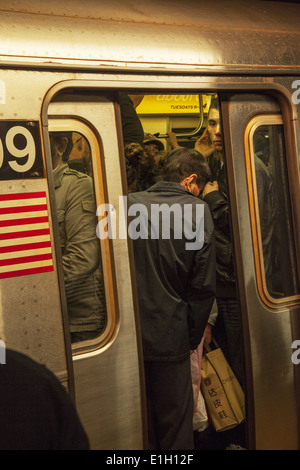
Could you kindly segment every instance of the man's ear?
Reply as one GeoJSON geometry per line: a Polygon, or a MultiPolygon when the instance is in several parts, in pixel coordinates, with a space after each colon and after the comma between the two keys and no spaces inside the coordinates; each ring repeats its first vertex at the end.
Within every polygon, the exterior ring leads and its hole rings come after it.
{"type": "Polygon", "coordinates": [[[198,175],[194,173],[189,176],[190,180],[189,182],[190,184],[193,183],[193,184],[197,182],[198,175]]]}
{"type": "Polygon", "coordinates": [[[188,186],[192,184],[195,184],[197,180],[197,174],[194,173],[190,175],[186,178],[188,186]]]}
{"type": "Polygon", "coordinates": [[[185,189],[189,191],[190,189],[190,185],[196,183],[197,179],[197,174],[192,174],[188,176],[181,182],[181,184],[185,189]]]}

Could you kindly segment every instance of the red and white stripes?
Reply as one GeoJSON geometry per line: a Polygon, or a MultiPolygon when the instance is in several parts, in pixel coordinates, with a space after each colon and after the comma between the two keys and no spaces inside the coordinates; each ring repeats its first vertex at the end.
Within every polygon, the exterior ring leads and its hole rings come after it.
{"type": "Polygon", "coordinates": [[[46,196],[46,192],[31,192],[29,193],[8,194],[0,195],[0,279],[5,278],[44,272],[53,271],[53,265],[48,214],[46,196]]]}

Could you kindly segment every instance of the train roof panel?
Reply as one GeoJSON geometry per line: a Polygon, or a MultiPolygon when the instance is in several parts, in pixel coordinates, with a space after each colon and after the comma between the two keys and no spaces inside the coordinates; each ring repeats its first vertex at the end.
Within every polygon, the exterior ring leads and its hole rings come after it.
{"type": "Polygon", "coordinates": [[[84,2],[71,0],[42,2],[30,0],[21,0],[9,3],[0,0],[1,21],[0,26],[0,63],[38,63],[50,66],[58,63],[96,68],[100,65],[122,65],[128,67],[180,67],[189,69],[203,67],[256,67],[295,66],[300,64],[300,43],[299,39],[300,5],[291,3],[257,0],[252,2],[229,0],[216,1],[212,4],[199,0],[173,1],[145,0],[136,1],[128,0],[88,0],[84,2]]]}

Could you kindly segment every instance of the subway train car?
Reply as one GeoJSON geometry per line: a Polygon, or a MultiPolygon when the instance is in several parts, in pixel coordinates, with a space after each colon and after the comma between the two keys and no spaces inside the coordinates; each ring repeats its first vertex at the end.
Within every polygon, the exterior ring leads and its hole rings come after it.
{"type": "MultiPolygon", "coordinates": [[[[143,366],[132,243],[128,236],[123,204],[128,193],[119,94],[145,96],[136,108],[145,132],[155,133],[164,144],[165,152],[169,150],[168,132],[174,132],[182,145],[192,145],[206,127],[208,107],[213,94],[219,97],[229,194],[238,294],[241,311],[246,377],[246,416],[247,448],[251,450],[299,449],[300,345],[300,298],[299,275],[300,248],[299,167],[300,143],[299,121],[300,101],[300,6],[294,2],[227,0],[210,4],[201,0],[172,1],[144,0],[31,1],[6,2],[0,0],[0,336],[6,347],[21,351],[50,368],[68,390],[75,403],[93,449],[147,449],[147,441],[143,366]],[[66,215],[57,205],[55,171],[51,153],[51,136],[60,136],[71,133],[75,150],[81,141],[80,151],[90,160],[87,172],[92,178],[98,224],[108,210],[116,221],[117,233],[96,238],[101,261],[102,310],[106,321],[95,337],[72,341],[67,302],[70,294],[64,279],[60,227],[66,215]],[[255,170],[255,157],[262,155],[270,167],[274,193],[273,207],[276,223],[270,236],[273,248],[270,270],[266,263],[264,249],[264,226],[261,214],[261,197],[255,170]]],[[[79,281],[75,309],[86,294],[79,281]]],[[[83,207],[87,214],[94,209],[83,207]]]]}

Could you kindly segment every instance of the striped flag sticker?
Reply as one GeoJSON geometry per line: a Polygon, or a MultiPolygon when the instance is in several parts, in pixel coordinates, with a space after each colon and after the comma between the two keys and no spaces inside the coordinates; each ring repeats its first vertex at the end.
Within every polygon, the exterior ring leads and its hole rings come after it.
{"type": "Polygon", "coordinates": [[[46,191],[15,194],[8,194],[0,195],[0,279],[45,272],[53,271],[53,262],[51,249],[50,232],[47,206],[46,191]]]}

